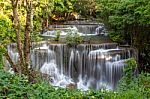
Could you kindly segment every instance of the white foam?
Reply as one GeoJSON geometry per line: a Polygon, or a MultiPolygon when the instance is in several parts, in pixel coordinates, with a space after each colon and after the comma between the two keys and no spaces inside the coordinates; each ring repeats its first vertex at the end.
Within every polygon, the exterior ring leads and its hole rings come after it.
{"type": "Polygon", "coordinates": [[[51,84],[54,86],[57,86],[65,88],[66,86],[72,83],[74,83],[71,78],[70,78],[65,75],[60,73],[57,67],[56,62],[55,60],[51,60],[49,63],[45,63],[41,68],[41,70],[40,68],[41,73],[46,74],[50,76],[52,80],[51,84]]]}

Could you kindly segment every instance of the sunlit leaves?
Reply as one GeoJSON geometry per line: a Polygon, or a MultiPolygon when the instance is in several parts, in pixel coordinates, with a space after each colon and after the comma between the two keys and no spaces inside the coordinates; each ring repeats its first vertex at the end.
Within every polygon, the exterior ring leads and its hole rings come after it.
{"type": "Polygon", "coordinates": [[[15,41],[15,37],[16,37],[13,29],[12,26],[11,20],[6,16],[2,14],[0,16],[0,43],[3,44],[7,44],[13,41],[15,41]]]}

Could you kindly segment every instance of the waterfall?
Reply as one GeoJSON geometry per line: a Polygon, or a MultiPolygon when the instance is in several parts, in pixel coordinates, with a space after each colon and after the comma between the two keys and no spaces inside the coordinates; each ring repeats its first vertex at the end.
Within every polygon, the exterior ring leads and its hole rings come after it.
{"type": "Polygon", "coordinates": [[[69,30],[73,30],[74,32],[79,34],[81,36],[91,36],[102,35],[107,36],[106,30],[104,24],[102,23],[83,21],[68,21],[68,22],[61,25],[56,25],[58,24],[54,25],[50,25],[49,27],[49,31],[47,31],[41,34],[41,36],[46,37],[56,37],[57,32],[58,30],[62,31],[60,33],[60,37],[62,38],[66,36],[69,30]]]}
{"type": "MultiPolygon", "coordinates": [[[[35,44],[32,46],[31,55],[31,68],[32,68],[41,72],[41,73],[49,75],[51,78],[50,83],[54,86],[66,87],[70,84],[74,84],[76,85],[78,89],[87,90],[90,88],[97,89],[111,89],[111,90],[115,89],[118,82],[121,77],[122,77],[123,73],[123,69],[125,65],[125,61],[129,58],[134,57],[134,49],[130,48],[119,48],[116,43],[93,44],[80,44],[76,46],[70,47],[65,44],[56,44],[42,43],[38,43],[40,44],[35,44]]],[[[18,54],[16,50],[16,48],[14,44],[10,44],[8,47],[9,56],[10,55],[14,62],[17,62],[18,58],[18,54]]]]}

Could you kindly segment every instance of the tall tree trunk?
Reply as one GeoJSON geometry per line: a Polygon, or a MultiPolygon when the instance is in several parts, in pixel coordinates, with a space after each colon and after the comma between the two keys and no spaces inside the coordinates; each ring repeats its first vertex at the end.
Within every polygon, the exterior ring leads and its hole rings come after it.
{"type": "Polygon", "coordinates": [[[6,57],[9,61],[15,71],[18,69],[15,69],[18,67],[15,66],[18,66],[19,69],[20,67],[21,72],[19,72],[29,76],[28,73],[29,75],[29,71],[28,67],[30,64],[30,38],[31,26],[30,28],[31,24],[31,18],[32,4],[32,0],[25,0],[26,2],[26,6],[25,4],[27,14],[26,15],[26,23],[24,35],[24,50],[23,50],[21,41],[20,36],[21,38],[20,34],[21,30],[20,20],[19,20],[17,8],[18,8],[18,0],[11,0],[13,13],[14,23],[14,28],[15,26],[17,41],[16,39],[17,45],[17,47],[19,55],[19,63],[16,65],[12,63],[14,62],[10,60],[12,59],[8,56],[8,54],[5,55],[9,57],[6,57]]]}
{"type": "MultiPolygon", "coordinates": [[[[22,68],[24,64],[23,54],[22,50],[22,46],[20,36],[21,27],[18,15],[17,9],[18,5],[17,7],[18,4],[18,0],[11,0],[13,13],[14,25],[16,32],[16,37],[17,41],[16,39],[17,43],[17,47],[19,55],[19,64],[22,68]]],[[[20,72],[21,72],[21,71],[20,70],[20,72]]]]}
{"type": "Polygon", "coordinates": [[[26,9],[27,13],[26,20],[26,24],[24,38],[25,36],[24,47],[24,51],[25,65],[25,73],[28,74],[29,73],[28,68],[28,67],[30,64],[30,39],[31,25],[31,16],[32,4],[32,0],[28,0],[30,1],[26,0],[26,9]]]}
{"type": "Polygon", "coordinates": [[[46,18],[46,30],[48,28],[49,24],[48,18],[46,18]]]}

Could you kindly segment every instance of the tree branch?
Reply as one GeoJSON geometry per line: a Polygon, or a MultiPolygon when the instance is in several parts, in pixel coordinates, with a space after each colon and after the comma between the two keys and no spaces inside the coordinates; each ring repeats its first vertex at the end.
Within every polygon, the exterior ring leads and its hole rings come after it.
{"type": "Polygon", "coordinates": [[[17,66],[12,60],[7,51],[5,54],[5,56],[9,63],[12,67],[14,71],[14,72],[18,72],[17,66]]]}

